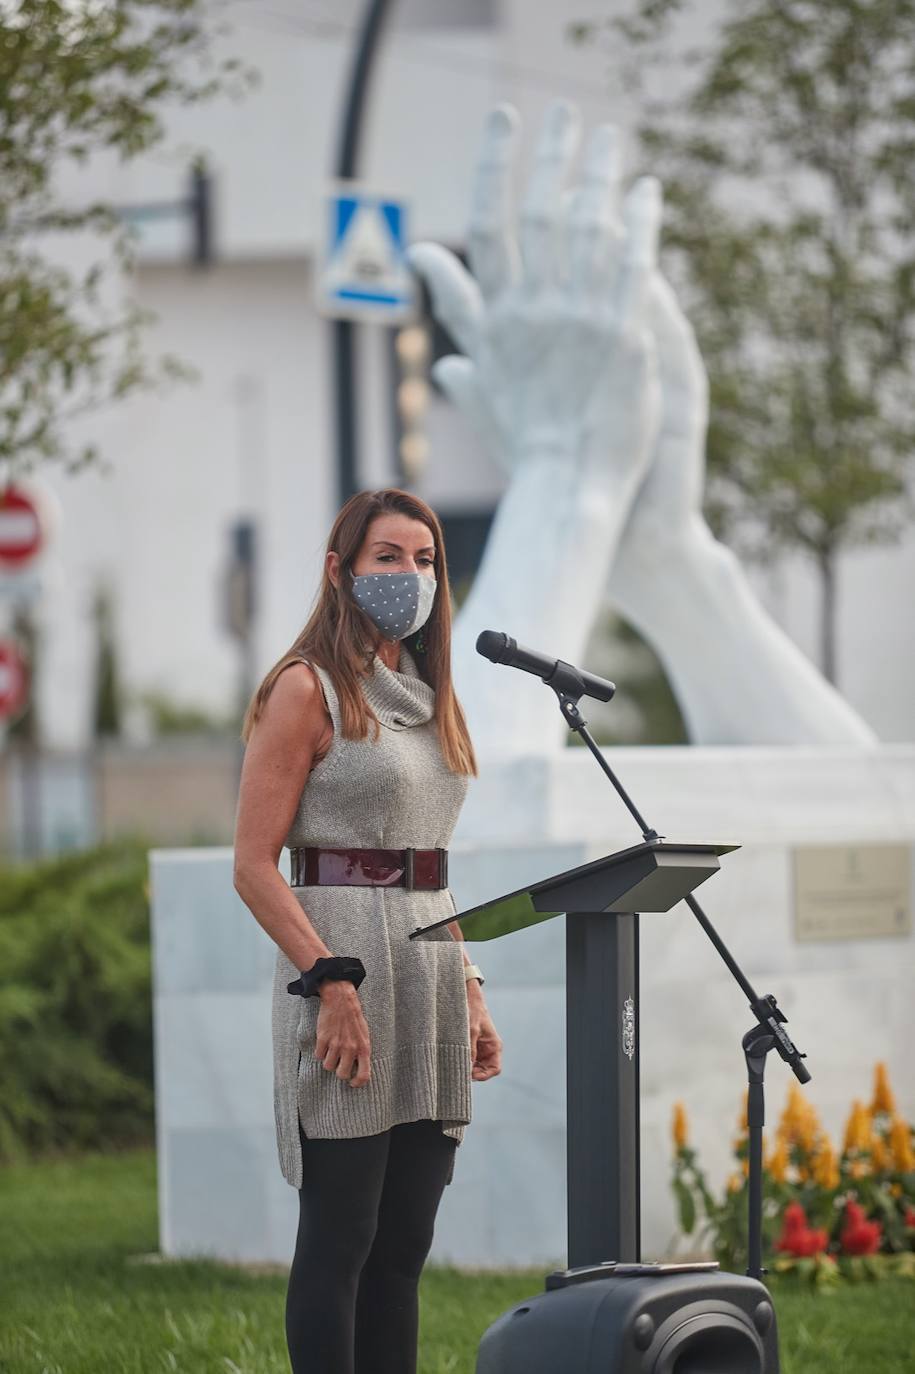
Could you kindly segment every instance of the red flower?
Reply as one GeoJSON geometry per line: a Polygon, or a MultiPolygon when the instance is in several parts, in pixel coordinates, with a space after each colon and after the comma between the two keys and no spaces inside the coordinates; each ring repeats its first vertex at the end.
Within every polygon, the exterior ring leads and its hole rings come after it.
{"type": "Polygon", "coordinates": [[[849,1255],[866,1255],[876,1253],[880,1247],[882,1236],[882,1227],[880,1223],[867,1221],[863,1210],[858,1203],[850,1200],[846,1203],[845,1214],[845,1224],[839,1236],[843,1252],[849,1255]]]}
{"type": "Polygon", "coordinates": [[[805,1212],[800,1203],[792,1202],[787,1205],[784,1213],[782,1234],[774,1245],[776,1249],[797,1257],[809,1257],[825,1251],[828,1245],[828,1232],[824,1229],[813,1229],[808,1227],[805,1212]]]}
{"type": "Polygon", "coordinates": [[[915,1229],[915,1209],[911,1205],[907,1205],[904,1215],[904,1224],[907,1229],[915,1229]]]}

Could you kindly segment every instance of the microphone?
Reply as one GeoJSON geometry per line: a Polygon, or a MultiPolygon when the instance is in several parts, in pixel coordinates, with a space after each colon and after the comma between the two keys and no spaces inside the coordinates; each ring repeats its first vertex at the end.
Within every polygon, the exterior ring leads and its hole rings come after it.
{"type": "Polygon", "coordinates": [[[480,633],[476,641],[476,651],[494,663],[513,667],[534,674],[558,691],[578,690],[580,695],[585,695],[601,701],[609,701],[617,690],[613,682],[591,674],[561,660],[518,645],[514,639],[504,633],[487,630],[480,633]]]}

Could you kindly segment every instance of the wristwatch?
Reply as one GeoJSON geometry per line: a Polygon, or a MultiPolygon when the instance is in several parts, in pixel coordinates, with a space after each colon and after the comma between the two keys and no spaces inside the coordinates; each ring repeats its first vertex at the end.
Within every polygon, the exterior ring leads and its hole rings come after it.
{"type": "Polygon", "coordinates": [[[477,978],[481,987],[485,982],[481,969],[475,963],[469,963],[464,965],[464,974],[465,982],[472,978],[477,978]]]}

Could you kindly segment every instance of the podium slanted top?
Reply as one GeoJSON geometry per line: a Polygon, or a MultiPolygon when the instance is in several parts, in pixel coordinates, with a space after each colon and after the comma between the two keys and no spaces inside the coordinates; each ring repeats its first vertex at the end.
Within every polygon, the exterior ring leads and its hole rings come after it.
{"type": "Polygon", "coordinates": [[[739,848],[735,845],[674,844],[657,839],[645,842],[563,872],[411,932],[409,939],[438,938],[431,933],[457,919],[467,940],[486,940],[500,937],[567,912],[620,913],[651,913],[668,911],[720,868],[719,856],[739,848]]]}

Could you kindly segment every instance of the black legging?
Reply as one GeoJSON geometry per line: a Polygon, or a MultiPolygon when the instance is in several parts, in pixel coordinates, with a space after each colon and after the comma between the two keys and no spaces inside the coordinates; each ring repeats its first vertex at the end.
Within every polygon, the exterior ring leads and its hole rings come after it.
{"type": "Polygon", "coordinates": [[[458,1142],[443,1133],[440,1122],[426,1119],[397,1125],[376,1135],[341,1139],[306,1138],[298,1127],[303,1156],[303,1186],[299,1191],[300,1215],[286,1301],[286,1334],[293,1374],[415,1374],[417,1361],[418,1285],[422,1268],[431,1247],[436,1213],[458,1142]]]}

